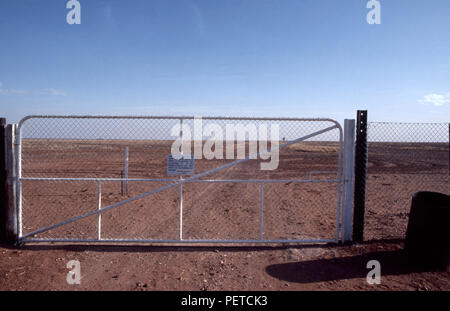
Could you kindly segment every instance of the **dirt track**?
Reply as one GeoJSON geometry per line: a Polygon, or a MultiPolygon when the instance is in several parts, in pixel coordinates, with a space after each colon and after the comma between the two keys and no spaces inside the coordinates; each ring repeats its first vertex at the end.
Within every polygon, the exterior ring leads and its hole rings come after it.
{"type": "MultiPolygon", "coordinates": [[[[428,157],[433,164],[434,178],[427,178],[430,172],[426,162],[416,168],[402,158],[395,158],[400,146],[391,146],[388,154],[379,154],[370,156],[369,171],[366,236],[368,242],[361,245],[349,246],[323,245],[285,245],[256,247],[240,246],[92,246],[26,245],[19,249],[1,247],[0,264],[0,289],[55,290],[64,289],[177,290],[310,290],[357,290],[361,289],[390,290],[450,290],[450,273],[429,271],[408,265],[401,250],[409,209],[410,194],[417,190],[450,189],[449,181],[445,174],[445,157],[437,155],[443,146],[430,146],[428,157]],[[378,258],[382,268],[382,284],[374,286],[366,283],[367,261],[378,258]],[[66,284],[67,262],[76,258],[81,262],[82,285],[66,284]],[[442,176],[437,182],[435,176],[442,176]]],[[[259,233],[259,184],[202,184],[188,184],[184,188],[183,238],[257,238],[259,233]]],[[[264,236],[268,238],[333,238],[335,233],[336,199],[336,186],[325,184],[284,184],[265,186],[265,219],[264,236]]],[[[31,141],[24,159],[24,176],[59,177],[119,177],[122,166],[122,148],[127,142],[101,145],[101,156],[90,148],[99,148],[98,142],[73,149],[73,142],[63,143],[44,153],[41,145],[31,141]]],[[[106,212],[102,217],[102,238],[179,238],[179,209],[178,186],[167,191],[130,203],[122,208],[106,212]]],[[[24,185],[24,233],[95,209],[97,202],[97,183],[88,182],[46,182],[26,181],[24,185]]],[[[257,170],[258,161],[252,161],[210,177],[218,179],[233,178],[307,178],[310,171],[336,170],[337,158],[336,147],[330,143],[321,145],[312,143],[293,146],[280,156],[280,169],[271,173],[257,170]]],[[[147,146],[143,144],[130,147],[130,178],[157,178],[165,176],[164,158],[167,153],[167,144],[147,146]]],[[[119,182],[106,182],[102,186],[102,206],[154,189],[163,183],[130,182],[128,195],[121,195],[119,182]]],[[[95,238],[97,234],[97,216],[39,235],[43,237],[76,237],[95,238]]],[[[204,161],[195,165],[198,173],[226,161],[204,161]]],[[[317,178],[334,178],[325,174],[317,178]]]]}

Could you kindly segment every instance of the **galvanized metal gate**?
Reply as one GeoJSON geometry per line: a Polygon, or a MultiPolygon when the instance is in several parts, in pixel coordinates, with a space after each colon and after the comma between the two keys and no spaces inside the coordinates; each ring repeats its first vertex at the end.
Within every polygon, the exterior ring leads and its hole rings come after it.
{"type": "MultiPolygon", "coordinates": [[[[165,159],[178,133],[196,127],[197,117],[60,116],[29,116],[20,121],[16,131],[17,153],[17,206],[19,242],[65,242],[202,243],[316,243],[339,242],[340,236],[344,180],[344,140],[341,125],[332,119],[271,118],[238,118],[202,117],[201,135],[194,133],[192,151],[199,145],[205,150],[205,127],[210,136],[229,128],[244,127],[247,132],[233,143],[233,151],[240,144],[249,149],[249,153],[237,159],[195,159],[195,167],[202,171],[190,176],[166,176],[165,159]],[[253,137],[252,129],[266,129],[275,124],[279,132],[278,144],[271,140],[271,148],[251,153],[252,144],[258,135],[253,137]],[[279,166],[274,171],[260,171],[258,164],[279,151],[279,166]]],[[[223,141],[229,143],[231,135],[223,141]]],[[[185,140],[179,136],[182,145],[185,140]]]]}

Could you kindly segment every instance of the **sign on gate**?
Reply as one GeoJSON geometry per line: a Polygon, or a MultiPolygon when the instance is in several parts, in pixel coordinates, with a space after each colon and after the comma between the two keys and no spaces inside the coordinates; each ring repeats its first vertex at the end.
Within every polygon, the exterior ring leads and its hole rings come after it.
{"type": "Polygon", "coordinates": [[[195,169],[195,162],[193,157],[189,156],[183,157],[179,159],[175,159],[170,153],[167,157],[167,175],[171,176],[176,175],[194,175],[195,169]]]}

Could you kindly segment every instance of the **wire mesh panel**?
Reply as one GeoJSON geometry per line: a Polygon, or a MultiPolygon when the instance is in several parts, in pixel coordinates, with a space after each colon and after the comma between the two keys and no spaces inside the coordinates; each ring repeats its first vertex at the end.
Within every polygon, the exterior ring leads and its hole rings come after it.
{"type": "MultiPolygon", "coordinates": [[[[70,218],[78,216],[96,209],[97,199],[97,183],[90,181],[63,181],[45,180],[41,181],[33,180],[23,180],[22,185],[22,233],[27,234],[70,218]]],[[[36,238],[49,239],[53,238],[60,239],[69,238],[93,239],[97,237],[97,224],[95,216],[77,221],[31,237],[36,238]]]]}
{"type": "Polygon", "coordinates": [[[203,242],[338,241],[341,183],[342,149],[342,129],[337,122],[327,119],[214,118],[174,117],[127,117],[35,116],[26,118],[20,122],[19,177],[19,209],[22,241],[94,241],[203,242]],[[193,157],[195,171],[188,175],[168,173],[167,156],[175,152],[193,157]]]}
{"type": "Polygon", "coordinates": [[[188,240],[255,240],[259,239],[259,188],[257,184],[251,183],[189,183],[183,186],[183,231],[182,238],[188,240]]]}
{"type": "MultiPolygon", "coordinates": [[[[134,239],[139,240],[176,240],[179,236],[179,206],[180,200],[178,188],[175,187],[138,199],[101,213],[101,239],[119,240],[122,239],[130,240],[134,239]]],[[[132,198],[143,193],[157,189],[167,185],[167,182],[132,181],[127,183],[127,194],[122,194],[121,186],[119,181],[109,181],[107,182],[102,182],[102,208],[106,207],[114,203],[127,199],[132,198]]]]}
{"type": "Polygon", "coordinates": [[[449,123],[400,123],[368,122],[368,173],[366,203],[366,214],[365,239],[393,239],[404,238],[406,230],[412,196],[416,191],[432,191],[450,194],[449,141],[449,123]]]}
{"type": "MultiPolygon", "coordinates": [[[[337,183],[325,182],[314,183],[270,183],[264,185],[264,194],[265,198],[264,211],[264,238],[271,240],[278,240],[291,239],[306,240],[310,239],[317,240],[333,240],[335,236],[336,222],[336,210],[335,203],[337,200],[337,183]]],[[[334,177],[329,176],[330,180],[334,177]]]]}

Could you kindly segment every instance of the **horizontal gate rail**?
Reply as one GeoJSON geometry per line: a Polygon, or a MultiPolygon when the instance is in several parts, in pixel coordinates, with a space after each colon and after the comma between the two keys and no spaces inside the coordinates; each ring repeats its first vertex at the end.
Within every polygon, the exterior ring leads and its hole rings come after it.
{"type": "Polygon", "coordinates": [[[189,183],[337,183],[341,181],[338,179],[329,179],[325,180],[315,179],[282,179],[278,180],[262,179],[212,179],[192,180],[182,179],[184,180],[176,179],[141,179],[131,178],[127,179],[123,178],[44,178],[46,177],[39,178],[27,177],[25,178],[21,178],[21,180],[34,181],[124,181],[147,182],[168,182],[189,183]]]}
{"type": "Polygon", "coordinates": [[[52,242],[97,243],[104,243],[102,242],[111,243],[166,243],[187,244],[200,243],[204,244],[211,243],[237,243],[266,244],[277,243],[275,244],[284,243],[336,243],[336,239],[294,239],[290,240],[282,239],[265,240],[245,239],[216,239],[185,239],[181,240],[177,239],[169,239],[165,240],[159,239],[112,239],[102,238],[101,240],[97,239],[73,239],[69,238],[65,239],[63,238],[41,238],[37,239],[33,238],[22,239],[22,242],[52,242]]]}
{"type": "MultiPolygon", "coordinates": [[[[38,118],[39,119],[141,119],[145,119],[180,120],[180,119],[187,120],[192,120],[196,117],[192,116],[105,116],[97,115],[99,116],[92,115],[94,116],[85,115],[87,116],[67,115],[32,115],[24,117],[19,123],[18,126],[19,130],[24,122],[30,119],[38,118]]],[[[262,121],[324,121],[333,123],[339,128],[341,128],[340,124],[336,121],[330,118],[281,118],[259,117],[223,117],[219,116],[217,117],[202,117],[203,120],[218,120],[241,121],[247,120],[262,121]]]]}

